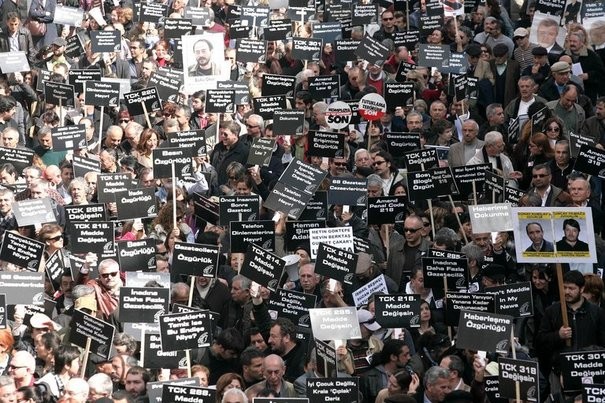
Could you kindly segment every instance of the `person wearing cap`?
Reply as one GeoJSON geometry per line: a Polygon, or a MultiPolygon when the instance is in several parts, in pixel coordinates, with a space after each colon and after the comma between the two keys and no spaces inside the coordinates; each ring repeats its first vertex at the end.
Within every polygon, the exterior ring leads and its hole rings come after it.
{"type": "Polygon", "coordinates": [[[15,12],[9,12],[6,16],[6,28],[0,34],[0,52],[7,52],[24,51],[30,64],[35,63],[36,52],[30,31],[23,27],[19,13],[15,12]]]}
{"type": "Polygon", "coordinates": [[[520,76],[520,66],[517,61],[509,57],[508,49],[505,44],[500,43],[493,47],[494,58],[489,61],[490,67],[495,80],[494,91],[494,101],[503,104],[507,104],[513,99],[518,96],[518,88],[516,84],[520,76]]]}
{"type": "Polygon", "coordinates": [[[67,43],[65,39],[59,37],[53,40],[51,45],[52,51],[52,55],[50,59],[46,61],[47,70],[52,71],[56,65],[61,64],[61,63],[67,65],[68,67],[71,66],[71,62],[65,57],[65,52],[67,43]]]}
{"type": "Polygon", "coordinates": [[[583,93],[581,82],[577,82],[577,77],[572,78],[570,63],[563,61],[558,61],[551,66],[550,69],[551,75],[540,87],[538,94],[549,101],[554,101],[559,99],[564,87],[568,84],[577,85],[579,93],[583,93]]]}
{"type": "Polygon", "coordinates": [[[519,63],[521,71],[523,71],[528,67],[530,67],[533,63],[533,59],[532,50],[539,45],[529,42],[529,33],[527,29],[520,27],[515,30],[513,36],[513,40],[516,45],[516,47],[513,52],[513,58],[519,63]]]}
{"type": "Polygon", "coordinates": [[[533,60],[533,64],[525,68],[521,73],[522,76],[531,76],[538,85],[541,85],[548,77],[550,73],[550,66],[548,62],[548,55],[547,51],[544,47],[538,46],[532,49],[533,60]]]}
{"type": "Polygon", "coordinates": [[[504,284],[506,279],[506,270],[504,266],[497,264],[491,263],[484,268],[482,272],[482,291],[489,288],[498,286],[504,284]]]}

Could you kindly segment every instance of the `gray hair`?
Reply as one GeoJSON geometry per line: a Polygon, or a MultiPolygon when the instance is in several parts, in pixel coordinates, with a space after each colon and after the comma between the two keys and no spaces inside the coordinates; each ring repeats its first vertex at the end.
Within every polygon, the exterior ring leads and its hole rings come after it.
{"type": "Polygon", "coordinates": [[[248,278],[242,275],[241,275],[237,274],[239,275],[234,276],[232,280],[232,283],[239,280],[241,283],[241,289],[244,290],[248,290],[250,287],[252,282],[253,281],[248,278]]]}
{"type": "Polygon", "coordinates": [[[93,375],[88,379],[88,384],[91,389],[95,389],[97,392],[106,393],[109,398],[113,391],[113,383],[111,377],[104,373],[97,373],[93,375]]]}
{"type": "Polygon", "coordinates": [[[498,141],[503,139],[503,137],[501,133],[497,131],[491,131],[487,133],[486,132],[484,139],[484,145],[487,146],[493,145],[498,141]]]}
{"type": "Polygon", "coordinates": [[[84,285],[77,285],[73,287],[72,292],[72,298],[75,300],[94,293],[95,292],[93,287],[92,286],[84,285]]]}
{"type": "Polygon", "coordinates": [[[474,260],[477,262],[478,266],[481,266],[484,260],[485,256],[483,250],[479,246],[469,243],[461,248],[461,252],[464,253],[469,260],[474,260]]]}
{"type": "Polygon", "coordinates": [[[439,366],[433,366],[426,371],[424,378],[424,384],[425,388],[436,383],[440,379],[449,379],[450,373],[449,369],[443,368],[439,366]]]}
{"type": "Polygon", "coordinates": [[[221,402],[224,403],[227,401],[227,397],[231,395],[235,395],[240,399],[240,403],[247,403],[249,402],[248,398],[245,393],[241,390],[237,388],[233,388],[225,391],[222,398],[221,402]]]}
{"type": "Polygon", "coordinates": [[[376,185],[382,187],[383,183],[382,179],[376,174],[372,174],[367,177],[367,186],[376,185]]]}

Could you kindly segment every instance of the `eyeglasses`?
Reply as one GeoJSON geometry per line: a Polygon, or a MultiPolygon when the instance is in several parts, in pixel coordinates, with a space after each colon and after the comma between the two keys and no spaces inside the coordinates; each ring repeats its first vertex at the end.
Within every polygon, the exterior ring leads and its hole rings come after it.
{"type": "Polygon", "coordinates": [[[334,162],[333,164],[336,166],[343,166],[343,167],[347,165],[347,163],[345,162],[334,162]]]}
{"type": "Polygon", "coordinates": [[[100,278],[101,277],[104,279],[109,279],[111,277],[115,277],[118,273],[117,271],[115,272],[100,274],[100,278]]]}
{"type": "Polygon", "coordinates": [[[385,17],[381,19],[384,21],[390,21],[394,19],[393,17],[385,17]]]}
{"type": "Polygon", "coordinates": [[[487,50],[481,50],[481,53],[484,54],[489,54],[489,51],[487,50]]]}
{"type": "Polygon", "coordinates": [[[386,163],[386,160],[382,160],[380,161],[374,161],[372,165],[373,166],[378,166],[384,164],[382,163],[386,163]]]}
{"type": "Polygon", "coordinates": [[[246,127],[249,128],[255,128],[259,127],[258,125],[254,125],[246,124],[246,127]]]}
{"type": "Polygon", "coordinates": [[[63,239],[63,235],[59,235],[51,238],[49,238],[46,240],[53,242],[57,241],[61,239],[63,239]]]}
{"type": "Polygon", "coordinates": [[[422,229],[422,227],[420,228],[404,228],[404,232],[415,233],[422,229]]]}
{"type": "Polygon", "coordinates": [[[131,121],[128,119],[121,119],[120,118],[119,123],[128,123],[131,121]]]}
{"type": "Polygon", "coordinates": [[[9,364],[7,368],[10,370],[12,369],[13,370],[24,368],[27,368],[27,366],[20,366],[9,364]]]}
{"type": "Polygon", "coordinates": [[[558,132],[560,131],[560,128],[557,126],[553,126],[555,127],[549,127],[545,130],[549,131],[553,131],[558,132]]]}
{"type": "Polygon", "coordinates": [[[548,176],[547,174],[533,174],[532,177],[535,178],[542,178],[548,176]]]}
{"type": "Polygon", "coordinates": [[[229,176],[230,181],[231,180],[235,180],[238,179],[237,176],[229,176]]]}

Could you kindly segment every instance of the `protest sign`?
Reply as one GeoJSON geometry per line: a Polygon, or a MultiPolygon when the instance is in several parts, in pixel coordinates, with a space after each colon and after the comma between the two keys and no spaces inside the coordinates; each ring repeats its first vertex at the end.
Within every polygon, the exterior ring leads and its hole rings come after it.
{"type": "Polygon", "coordinates": [[[12,73],[30,71],[31,69],[28,62],[27,55],[25,51],[12,51],[10,52],[0,52],[0,71],[4,74],[8,74],[12,73]]]}
{"type": "Polygon", "coordinates": [[[586,351],[578,351],[560,352],[560,358],[561,372],[563,379],[562,383],[563,389],[567,392],[576,391],[580,391],[584,383],[593,383],[600,384],[605,383],[605,350],[590,350],[586,351]]]}
{"type": "Polygon", "coordinates": [[[195,3],[190,3],[185,9],[185,15],[184,13],[185,18],[191,19],[193,25],[197,27],[207,27],[211,24],[212,20],[210,16],[211,10],[207,7],[196,7],[191,5],[195,3]]]}
{"type": "Polygon", "coordinates": [[[383,273],[352,293],[355,306],[361,306],[367,303],[370,296],[378,292],[386,294],[389,293],[383,273]]]}
{"type": "Polygon", "coordinates": [[[274,150],[276,150],[275,143],[276,145],[276,139],[273,139],[261,137],[254,139],[249,151],[247,165],[255,165],[268,167],[270,163],[274,150]]]}
{"type": "Polygon", "coordinates": [[[316,259],[319,246],[322,242],[331,246],[346,250],[346,251],[353,252],[353,236],[351,227],[340,227],[336,228],[319,228],[309,229],[309,234],[311,250],[311,255],[312,259],[316,259]]]}
{"type": "Polygon", "coordinates": [[[10,163],[14,166],[17,171],[21,172],[24,168],[32,165],[32,161],[34,156],[34,151],[28,149],[12,148],[0,147],[0,159],[5,163],[10,163]]]}
{"type": "Polygon", "coordinates": [[[159,316],[160,332],[162,351],[166,352],[201,348],[210,346],[212,339],[211,327],[212,328],[210,313],[207,311],[193,311],[189,312],[168,314],[159,316]]]}
{"type": "Polygon", "coordinates": [[[86,140],[86,133],[85,124],[75,125],[51,128],[51,132],[53,144],[53,150],[58,151],[70,151],[85,148],[87,143],[86,140]]]}
{"type": "Polygon", "coordinates": [[[451,172],[449,168],[434,168],[419,172],[408,172],[409,196],[410,199],[415,201],[431,199],[438,197],[450,195],[455,192],[451,189],[455,186],[451,172]]]}
{"type": "Polygon", "coordinates": [[[319,61],[322,53],[323,43],[322,39],[295,37],[297,38],[292,38],[292,57],[296,59],[310,61],[319,61]]]}
{"type": "Polygon", "coordinates": [[[45,101],[50,104],[55,105],[60,105],[64,107],[69,106],[73,107],[75,105],[74,98],[75,94],[73,85],[66,84],[55,82],[44,82],[44,89],[45,101]]]}
{"type": "Polygon", "coordinates": [[[357,254],[339,248],[333,247],[324,243],[320,243],[317,252],[315,272],[317,273],[350,285],[352,284],[354,274],[358,258],[357,254]]]}
{"type": "Polygon", "coordinates": [[[0,260],[13,264],[28,271],[34,272],[39,271],[44,252],[45,244],[34,239],[32,239],[10,231],[6,231],[3,236],[2,243],[0,250],[0,260]]]}
{"type": "Polygon", "coordinates": [[[253,32],[254,27],[247,25],[240,25],[240,23],[236,23],[238,24],[230,25],[229,28],[229,37],[230,39],[234,39],[249,38],[253,32]]]}
{"type": "Polygon", "coordinates": [[[416,69],[416,65],[401,61],[399,64],[397,71],[395,74],[395,81],[400,82],[405,82],[407,79],[407,75],[409,71],[414,70],[416,69]]]}
{"type": "Polygon", "coordinates": [[[340,21],[335,21],[331,22],[315,23],[313,25],[313,37],[318,38],[323,40],[324,44],[329,43],[333,43],[337,40],[342,40],[342,25],[340,21]]]}
{"type": "Polygon", "coordinates": [[[392,111],[398,106],[403,105],[407,105],[408,99],[413,99],[414,95],[414,83],[410,82],[384,82],[384,97],[387,104],[388,109],[392,111]]]}
{"type": "Polygon", "coordinates": [[[230,222],[231,251],[233,253],[246,253],[249,243],[254,243],[269,251],[274,251],[275,231],[275,222],[268,220],[263,221],[249,222],[230,222]]]}
{"type": "Polygon", "coordinates": [[[154,323],[158,321],[159,316],[169,312],[169,297],[170,291],[168,288],[152,287],[146,287],[142,288],[136,287],[121,287],[119,298],[119,318],[120,322],[129,322],[154,323]]]}
{"type": "Polygon", "coordinates": [[[106,221],[106,212],[104,204],[87,204],[89,205],[71,206],[64,206],[66,222],[66,227],[70,230],[66,232],[71,232],[71,223],[79,221],[106,221]]]}
{"type": "Polygon", "coordinates": [[[343,134],[341,133],[329,131],[312,131],[307,136],[308,149],[307,153],[309,156],[328,157],[332,158],[337,157],[344,157],[344,147],[345,139],[343,134]]]}
{"type": "Polygon", "coordinates": [[[577,157],[581,147],[585,146],[587,150],[591,150],[591,147],[594,147],[596,142],[593,137],[585,136],[579,133],[575,133],[570,130],[569,132],[570,156],[570,157],[575,159],[577,157]]]}
{"type": "Polygon", "coordinates": [[[463,311],[494,312],[494,303],[495,295],[485,293],[447,292],[445,302],[445,322],[447,326],[457,326],[460,321],[460,313],[463,311]]]}
{"type": "Polygon", "coordinates": [[[179,94],[179,90],[181,90],[182,84],[182,79],[177,79],[160,74],[156,72],[152,74],[148,81],[148,86],[156,88],[158,93],[158,97],[164,102],[168,101],[176,103],[178,100],[179,94]]]}
{"type": "Polygon", "coordinates": [[[338,375],[337,365],[338,365],[336,353],[336,350],[333,346],[318,339],[314,339],[317,362],[317,367],[316,371],[323,377],[337,377],[338,375]]]}
{"type": "Polygon", "coordinates": [[[89,252],[97,254],[100,259],[114,255],[114,222],[72,222],[73,230],[70,237],[69,249],[74,254],[85,254],[89,252]]]}
{"type": "Polygon", "coordinates": [[[265,41],[245,38],[237,39],[237,45],[236,49],[237,55],[237,61],[243,63],[258,63],[261,57],[264,57],[266,50],[265,51],[266,46],[265,41]]]}
{"type": "Polygon", "coordinates": [[[173,256],[171,271],[176,274],[187,275],[200,276],[212,278],[216,276],[219,258],[219,248],[215,245],[206,245],[191,243],[179,242],[175,242],[173,256]]]}
{"type": "Polygon", "coordinates": [[[66,39],[67,44],[65,48],[64,56],[71,58],[76,58],[81,56],[84,52],[84,48],[79,34],[71,36],[66,39]]]}
{"type": "Polygon", "coordinates": [[[437,289],[443,289],[444,285],[444,278],[446,279],[448,289],[461,289],[466,288],[468,275],[467,266],[468,262],[466,258],[457,259],[453,258],[444,258],[422,257],[422,264],[424,276],[424,281],[427,286],[437,289]]]}
{"type": "Polygon", "coordinates": [[[260,210],[260,198],[256,195],[252,195],[250,196],[222,196],[219,198],[220,216],[220,225],[224,226],[228,226],[231,221],[253,221],[258,219],[260,210]]]}
{"type": "MultiPolygon", "coordinates": [[[[439,167],[439,161],[436,149],[431,148],[431,149],[418,150],[414,150],[407,152],[403,155],[404,161],[406,167],[408,172],[424,171],[424,170],[439,167]]],[[[414,134],[418,135],[419,134],[413,133],[414,134]]]]}
{"type": "Polygon", "coordinates": [[[109,361],[111,353],[111,349],[115,332],[115,326],[88,314],[76,308],[73,312],[71,323],[69,327],[70,331],[69,338],[70,342],[82,348],[87,348],[87,339],[90,339],[90,352],[91,352],[109,361]]]}
{"type": "Polygon", "coordinates": [[[605,151],[598,148],[585,145],[580,147],[575,161],[574,170],[582,172],[591,175],[597,176],[601,178],[605,178],[605,151]]]}
{"type": "Polygon", "coordinates": [[[145,22],[149,22],[157,24],[161,20],[163,21],[168,11],[168,4],[156,3],[140,3],[139,17],[139,21],[145,22]]]}
{"type": "Polygon", "coordinates": [[[271,26],[263,28],[263,34],[264,38],[268,41],[273,40],[281,40],[284,38],[291,37],[292,23],[285,23],[283,24],[272,24],[271,26]]]}
{"type": "Polygon", "coordinates": [[[495,203],[501,200],[504,193],[504,188],[506,184],[506,180],[501,176],[494,172],[490,170],[485,172],[485,177],[484,190],[487,197],[491,199],[493,203],[495,203]]]}
{"type": "Polygon", "coordinates": [[[308,249],[310,248],[309,237],[309,230],[315,228],[325,228],[325,220],[292,221],[287,219],[286,224],[286,235],[284,239],[286,244],[286,250],[293,251],[302,245],[308,249]]]}
{"type": "Polygon", "coordinates": [[[7,319],[6,298],[6,294],[0,294],[0,329],[6,329],[7,327],[7,319]]]}
{"type": "Polygon", "coordinates": [[[375,320],[384,328],[407,328],[420,327],[420,310],[421,300],[420,295],[414,294],[410,295],[406,294],[401,295],[376,295],[375,300],[375,320]]]}
{"type": "Polygon", "coordinates": [[[361,40],[351,39],[344,39],[340,40],[335,40],[335,47],[334,51],[336,60],[341,60],[345,61],[356,60],[356,53],[359,46],[360,46],[361,40]]]}
{"type": "Polygon", "coordinates": [[[523,402],[536,402],[540,401],[539,392],[540,388],[539,383],[540,374],[537,361],[518,360],[502,357],[498,358],[499,369],[498,373],[499,379],[499,387],[501,396],[505,398],[516,399],[516,383],[520,383],[520,397],[523,402]]]}
{"type": "Polygon", "coordinates": [[[350,403],[359,401],[359,378],[325,378],[308,378],[306,386],[307,394],[310,403],[324,403],[329,400],[329,401],[337,403],[350,403]]]}
{"type": "Polygon", "coordinates": [[[110,107],[118,106],[120,97],[120,84],[115,82],[95,81],[90,81],[86,80],[84,84],[85,100],[85,105],[90,105],[110,107]]]}
{"type": "Polygon", "coordinates": [[[370,63],[381,67],[389,56],[389,51],[388,47],[381,43],[381,42],[366,34],[360,43],[358,47],[356,52],[359,58],[366,60],[370,63]]]}
{"type": "Polygon", "coordinates": [[[116,242],[117,252],[121,271],[152,271],[156,268],[155,255],[156,251],[155,246],[155,240],[150,238],[131,241],[120,241],[116,242]]]}
{"type": "Polygon", "coordinates": [[[287,318],[300,328],[310,328],[309,309],[315,308],[317,296],[309,294],[279,288],[271,293],[268,303],[268,309],[272,319],[283,318],[287,318]]]}
{"type": "Polygon", "coordinates": [[[192,19],[190,18],[166,18],[164,21],[164,33],[167,39],[180,39],[184,35],[191,33],[193,28],[192,19]]]}
{"type": "Polygon", "coordinates": [[[145,368],[153,369],[166,368],[182,368],[187,366],[187,364],[185,352],[181,351],[165,352],[161,349],[161,342],[159,333],[144,333],[141,342],[141,346],[142,350],[141,359],[144,360],[142,364],[145,368]]]}
{"type": "Polygon", "coordinates": [[[126,271],[125,274],[126,281],[125,285],[129,287],[150,287],[153,285],[159,285],[166,288],[170,288],[170,273],[164,272],[142,272],[126,271]]]}
{"type": "Polygon", "coordinates": [[[215,203],[209,199],[194,193],[193,197],[194,213],[195,216],[200,218],[215,225],[219,222],[219,205],[215,203]]]}
{"type": "Polygon", "coordinates": [[[517,207],[519,204],[519,202],[526,192],[523,191],[513,187],[507,186],[505,186],[504,201],[504,202],[509,204],[512,207],[517,207]]]}
{"type": "Polygon", "coordinates": [[[452,173],[457,187],[461,195],[473,195],[473,182],[475,182],[475,190],[481,190],[481,185],[485,179],[485,172],[491,169],[491,164],[479,164],[477,165],[472,165],[456,167],[452,167],[452,173]]]}
{"type": "Polygon", "coordinates": [[[341,101],[337,101],[330,104],[327,109],[325,115],[328,126],[333,129],[339,130],[344,128],[348,126],[351,121],[352,112],[350,106],[346,103],[341,101]]]}
{"type": "Polygon", "coordinates": [[[273,111],[277,109],[287,109],[287,101],[285,95],[280,95],[278,96],[268,96],[254,97],[252,101],[253,101],[253,108],[256,114],[260,115],[264,119],[271,119],[273,115],[273,111]]]}
{"type": "MultiPolygon", "coordinates": [[[[183,386],[200,386],[200,380],[197,376],[192,378],[183,378],[165,381],[151,382],[147,382],[147,394],[150,403],[162,403],[162,397],[163,389],[164,385],[183,386]]],[[[186,358],[183,363],[183,366],[187,366],[186,358]]],[[[168,403],[165,400],[164,403],[168,403]]]]}
{"type": "Polygon", "coordinates": [[[168,143],[169,147],[181,148],[188,149],[186,148],[193,149],[193,156],[200,156],[204,154],[208,154],[205,139],[205,130],[192,130],[188,131],[182,131],[176,132],[176,134],[168,138],[168,143]]]}
{"type": "Polygon", "coordinates": [[[317,191],[311,198],[307,203],[304,209],[301,214],[298,218],[300,221],[317,220],[326,220],[327,210],[327,192],[323,191],[317,191]]]}
{"type": "Polygon", "coordinates": [[[313,195],[327,174],[327,172],[320,169],[319,168],[295,158],[290,163],[279,178],[279,182],[281,182],[288,187],[295,188],[310,194],[313,195]]]}
{"type": "Polygon", "coordinates": [[[582,394],[583,398],[582,403],[603,402],[603,396],[605,396],[605,384],[591,384],[589,385],[583,385],[582,394]]]}
{"type": "Polygon", "coordinates": [[[235,110],[235,90],[227,89],[207,89],[206,92],[205,113],[233,113],[235,110]]]}
{"type": "Polygon", "coordinates": [[[30,199],[19,201],[14,204],[12,210],[19,227],[25,227],[31,225],[38,225],[46,223],[55,223],[56,219],[50,197],[46,197],[41,199],[30,199]]]}
{"type": "Polygon", "coordinates": [[[64,272],[65,272],[64,258],[63,254],[61,250],[56,250],[45,262],[45,268],[46,274],[49,280],[55,285],[59,285],[64,272]]]}
{"type": "Polygon", "coordinates": [[[158,91],[156,87],[151,87],[124,93],[123,95],[126,106],[130,115],[135,116],[147,114],[161,109],[161,102],[158,91]]]}
{"type": "Polygon", "coordinates": [[[534,314],[533,309],[533,302],[531,284],[530,282],[522,282],[524,283],[509,284],[501,286],[490,287],[487,291],[488,292],[495,295],[495,313],[511,316],[517,318],[532,316],[534,314]]]}
{"type": "Polygon", "coordinates": [[[269,74],[264,74],[262,77],[262,96],[266,96],[285,95],[288,97],[293,97],[296,84],[296,77],[292,76],[269,74]]]}
{"type": "Polygon", "coordinates": [[[265,208],[279,212],[285,213],[290,217],[294,219],[298,219],[304,211],[308,202],[312,196],[308,193],[292,187],[287,186],[281,182],[277,182],[263,205],[265,208]]]}
{"type": "Polygon", "coordinates": [[[509,399],[506,399],[501,396],[499,384],[499,378],[497,374],[492,376],[487,376],[484,378],[485,382],[485,390],[486,394],[489,399],[490,403],[509,403],[509,399]]]}
{"type": "Polygon", "coordinates": [[[313,99],[340,98],[340,80],[338,74],[333,76],[321,76],[309,77],[308,82],[308,89],[313,99]]]}
{"type": "Polygon", "coordinates": [[[509,347],[513,318],[509,316],[494,314],[495,313],[465,311],[461,311],[458,329],[458,337],[456,343],[456,347],[461,349],[468,348],[477,351],[486,351],[507,352],[509,347]]]}
{"type": "Polygon", "coordinates": [[[381,224],[393,224],[396,222],[404,220],[407,212],[407,205],[404,197],[396,196],[384,196],[382,197],[368,198],[367,203],[367,210],[368,224],[380,225],[381,224]]]}
{"type": "Polygon", "coordinates": [[[504,231],[509,231],[513,229],[512,216],[512,209],[510,205],[506,203],[495,204],[475,205],[469,206],[469,213],[474,233],[480,233],[504,231]]]}
{"type": "Polygon", "coordinates": [[[449,65],[450,56],[451,52],[449,45],[445,45],[423,44],[419,44],[418,61],[418,65],[422,66],[438,68],[436,69],[440,70],[449,65]]]}
{"type": "Polygon", "coordinates": [[[8,305],[20,304],[27,305],[33,304],[36,305],[42,305],[44,301],[44,272],[5,272],[0,273],[0,285],[2,293],[6,294],[6,301],[8,305]]]}
{"type": "Polygon", "coordinates": [[[276,136],[283,135],[297,135],[302,134],[304,122],[304,111],[283,109],[279,109],[274,111],[273,122],[273,131],[276,136]]]}
{"type": "MultiPolygon", "coordinates": [[[[84,92],[85,84],[87,84],[89,81],[99,83],[102,75],[100,69],[92,69],[72,69],[68,71],[68,78],[67,83],[74,86],[75,93],[80,93],[84,92]]],[[[98,104],[88,103],[85,101],[85,105],[96,105],[98,104]]],[[[107,105],[107,100],[105,100],[105,103],[100,105],[107,105]]],[[[117,104],[117,98],[114,103],[117,104]]]]}
{"type": "Polygon", "coordinates": [[[154,178],[172,178],[172,164],[174,161],[175,169],[175,174],[177,178],[187,176],[191,176],[192,166],[192,150],[183,149],[181,148],[177,149],[172,147],[173,148],[157,148],[153,150],[153,162],[154,178]]]}
{"type": "Polygon", "coordinates": [[[341,308],[315,308],[309,310],[311,325],[314,338],[321,340],[339,340],[356,339],[361,338],[361,334],[357,314],[355,307],[345,307],[341,308]]]}
{"type": "Polygon", "coordinates": [[[121,51],[121,35],[120,31],[116,30],[91,30],[90,33],[91,45],[91,49],[93,53],[108,53],[117,52],[121,51]]]}
{"type": "Polygon", "coordinates": [[[339,177],[333,177],[328,192],[328,203],[331,204],[358,206],[365,206],[367,199],[367,179],[339,177]]]}
{"type": "Polygon", "coordinates": [[[100,173],[101,169],[100,168],[100,164],[98,160],[94,159],[87,158],[74,155],[73,157],[72,166],[73,164],[74,177],[84,177],[85,174],[89,172],[95,172],[100,173]]]}
{"type": "Polygon", "coordinates": [[[216,403],[216,390],[199,387],[181,385],[177,386],[170,384],[164,384],[162,392],[162,402],[177,402],[200,403],[216,403]]]}
{"type": "Polygon", "coordinates": [[[360,116],[369,121],[373,121],[378,120],[385,115],[387,110],[387,106],[386,102],[382,96],[376,93],[369,93],[361,98],[358,103],[358,112],[360,116]]]}
{"type": "Polygon", "coordinates": [[[272,291],[276,290],[284,269],[285,261],[277,256],[250,242],[247,249],[245,259],[239,272],[240,274],[265,287],[272,291]]]}

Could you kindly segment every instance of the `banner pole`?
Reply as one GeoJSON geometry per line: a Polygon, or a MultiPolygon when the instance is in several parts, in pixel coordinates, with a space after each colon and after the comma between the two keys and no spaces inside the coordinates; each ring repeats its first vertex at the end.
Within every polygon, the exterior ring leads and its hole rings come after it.
{"type": "Polygon", "coordinates": [[[87,364],[89,356],[91,345],[91,338],[87,336],[86,344],[83,356],[83,360],[81,365],[80,374],[81,377],[84,378],[86,371],[87,364]]]}
{"type": "MultiPolygon", "coordinates": [[[[468,244],[468,240],[464,231],[462,228],[462,223],[461,223],[459,215],[456,213],[454,213],[456,217],[456,219],[460,229],[462,230],[462,234],[466,245],[467,242],[468,244]]],[[[448,197],[452,206],[453,211],[455,211],[455,205],[453,199],[451,195],[448,195],[448,197]]]]}
{"type": "Polygon", "coordinates": [[[141,104],[143,109],[146,122],[149,129],[152,129],[152,125],[150,120],[146,106],[143,100],[142,102],[141,100],[141,104]]]}
{"type": "MultiPolygon", "coordinates": [[[[102,144],[102,139],[101,134],[103,131],[104,110],[105,106],[101,106],[100,109],[100,123],[98,132],[99,140],[97,155],[100,155],[102,144]]],[[[94,126],[94,122],[92,122],[93,128],[94,126]]],[[[93,139],[94,141],[94,136],[93,139]]]]}

